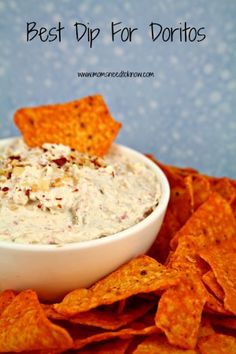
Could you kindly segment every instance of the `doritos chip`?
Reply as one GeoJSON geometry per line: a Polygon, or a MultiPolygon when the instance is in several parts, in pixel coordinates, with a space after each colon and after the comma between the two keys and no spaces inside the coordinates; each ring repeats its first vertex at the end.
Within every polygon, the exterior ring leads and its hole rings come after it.
{"type": "Polygon", "coordinates": [[[140,343],[134,351],[133,354],[196,354],[198,353],[194,350],[188,350],[179,348],[168,343],[167,339],[162,335],[155,334],[150,336],[149,336],[140,343]]]}
{"type": "Polygon", "coordinates": [[[164,264],[169,254],[170,250],[170,242],[172,238],[175,234],[180,228],[180,224],[177,219],[175,215],[172,212],[168,206],[164,219],[163,223],[156,239],[150,250],[149,249],[148,254],[159,262],[163,264],[164,264]]]}
{"type": "Polygon", "coordinates": [[[212,293],[207,292],[207,300],[204,308],[204,312],[212,314],[223,315],[227,315],[232,316],[232,312],[229,311],[224,308],[224,306],[223,302],[219,301],[216,297],[211,294],[212,293]]]}
{"type": "Polygon", "coordinates": [[[81,312],[84,312],[101,305],[107,305],[139,293],[146,293],[154,291],[167,289],[169,286],[177,284],[180,280],[179,273],[173,270],[168,269],[153,259],[147,256],[139,256],[129,262],[98,282],[88,289],[78,289],[66,295],[62,302],[53,306],[56,311],[67,316],[74,316],[81,312]]]}
{"type": "Polygon", "coordinates": [[[199,271],[202,275],[208,270],[204,268],[204,264],[199,261],[198,251],[201,249],[206,249],[234,237],[236,233],[236,221],[231,208],[227,201],[218,194],[216,193],[212,193],[208,200],[198,208],[187,222],[177,233],[172,239],[171,244],[173,248],[177,247],[174,253],[170,258],[169,265],[177,269],[184,268],[184,269],[188,268],[194,271],[199,271]]]}
{"type": "Polygon", "coordinates": [[[213,335],[206,337],[199,338],[198,347],[201,354],[235,354],[236,352],[236,338],[229,336],[221,334],[213,334],[213,335]]]}
{"type": "Polygon", "coordinates": [[[0,316],[1,314],[5,309],[12,301],[15,297],[16,295],[14,291],[10,290],[6,290],[0,293],[0,316]]]}
{"type": "Polygon", "coordinates": [[[78,354],[95,354],[93,353],[100,354],[124,354],[126,353],[126,349],[128,348],[131,341],[131,339],[116,339],[106,342],[93,344],[89,346],[85,349],[81,349],[78,354]]]}
{"type": "Polygon", "coordinates": [[[72,347],[72,339],[65,329],[51,323],[45,315],[37,298],[36,293],[30,290],[26,290],[17,295],[10,303],[2,313],[0,317],[0,352],[8,352],[12,351],[14,352],[53,349],[60,350],[64,350],[72,347]]]}
{"type": "Polygon", "coordinates": [[[161,297],[159,302],[155,320],[157,327],[161,329],[166,335],[170,344],[178,346],[185,349],[194,349],[197,341],[198,332],[201,320],[202,310],[207,298],[205,289],[198,277],[194,275],[189,274],[189,276],[184,279],[177,285],[167,290],[161,297]]]}
{"type": "Polygon", "coordinates": [[[224,177],[224,178],[217,179],[213,181],[212,182],[212,189],[221,195],[223,198],[227,200],[230,205],[233,202],[236,197],[236,190],[233,186],[228,178],[224,177]]]}
{"type": "Polygon", "coordinates": [[[53,309],[51,305],[44,306],[45,312],[48,318],[56,320],[67,320],[73,323],[97,327],[109,330],[114,330],[124,326],[145,315],[150,309],[154,307],[154,303],[149,301],[145,301],[142,299],[136,299],[135,304],[128,307],[122,314],[115,313],[108,309],[95,309],[77,314],[78,315],[69,318],[65,316],[61,315],[53,309]]]}
{"type": "Polygon", "coordinates": [[[162,164],[151,155],[146,155],[161,168],[165,174],[169,182],[170,186],[170,195],[169,206],[168,206],[182,227],[191,215],[193,210],[193,202],[191,188],[189,188],[189,184],[191,180],[191,176],[178,174],[178,169],[171,166],[167,166],[162,164]]]}
{"type": "Polygon", "coordinates": [[[199,254],[210,266],[212,269],[217,281],[222,288],[225,295],[224,299],[224,303],[225,309],[230,311],[236,315],[236,236],[230,240],[220,243],[213,247],[209,249],[200,251],[199,254]]]}
{"type": "Polygon", "coordinates": [[[218,284],[213,272],[210,270],[202,276],[202,279],[204,283],[207,287],[219,300],[223,302],[224,296],[224,292],[221,286],[218,284]]]}
{"type": "Polygon", "coordinates": [[[193,199],[194,209],[195,210],[206,201],[209,197],[211,193],[211,188],[210,183],[207,178],[201,175],[196,175],[192,176],[193,199]]]}
{"type": "Polygon", "coordinates": [[[122,125],[113,119],[101,95],[95,95],[67,103],[30,108],[23,108],[16,111],[14,118],[15,122],[22,134],[27,145],[31,147],[41,146],[45,143],[51,143],[67,145],[81,152],[85,152],[94,155],[101,156],[105,155],[122,125]]]}
{"type": "Polygon", "coordinates": [[[87,345],[91,343],[99,342],[110,339],[115,338],[129,339],[134,337],[135,336],[142,336],[160,332],[158,328],[154,325],[138,329],[132,328],[125,328],[115,332],[107,332],[96,334],[92,336],[85,338],[81,339],[79,338],[74,340],[74,347],[72,348],[78,349],[82,348],[87,345]]]}

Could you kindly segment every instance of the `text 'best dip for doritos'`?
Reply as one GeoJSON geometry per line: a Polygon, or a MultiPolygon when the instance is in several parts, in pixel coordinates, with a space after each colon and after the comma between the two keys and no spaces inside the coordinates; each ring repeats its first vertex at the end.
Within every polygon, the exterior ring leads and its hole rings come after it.
{"type": "Polygon", "coordinates": [[[17,139],[3,151],[0,163],[0,240],[24,243],[59,244],[89,240],[113,234],[128,228],[145,218],[156,206],[160,197],[160,186],[153,171],[141,162],[131,159],[119,151],[116,147],[112,147],[104,159],[77,152],[69,147],[59,144],[45,144],[41,147],[30,148],[25,145],[21,139],[17,139]]]}

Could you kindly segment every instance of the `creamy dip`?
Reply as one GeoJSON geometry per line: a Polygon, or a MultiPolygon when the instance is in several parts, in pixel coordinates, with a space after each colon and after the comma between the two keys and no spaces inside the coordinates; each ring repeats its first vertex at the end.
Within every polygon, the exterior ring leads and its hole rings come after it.
{"type": "Polygon", "coordinates": [[[113,234],[126,229],[142,220],[158,205],[161,193],[160,184],[154,172],[142,162],[130,158],[116,147],[112,147],[108,155],[103,159],[79,153],[63,145],[45,144],[40,148],[28,148],[21,139],[16,139],[0,153],[0,240],[22,243],[35,244],[63,244],[94,239],[113,234]]]}

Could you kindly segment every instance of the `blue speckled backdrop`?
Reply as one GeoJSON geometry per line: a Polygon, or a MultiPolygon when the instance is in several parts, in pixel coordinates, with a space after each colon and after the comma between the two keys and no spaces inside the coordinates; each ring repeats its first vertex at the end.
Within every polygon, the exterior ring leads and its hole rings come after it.
{"type": "Polygon", "coordinates": [[[60,102],[99,92],[103,94],[114,117],[123,122],[123,128],[119,136],[118,141],[144,152],[151,152],[164,162],[180,165],[190,165],[210,174],[236,177],[236,9],[236,0],[179,0],[120,1],[64,0],[0,0],[0,137],[7,137],[18,133],[12,121],[13,112],[19,107],[24,106],[60,102]],[[192,27],[206,26],[207,39],[200,44],[192,43],[187,44],[151,42],[147,36],[148,25],[151,21],[158,22],[164,25],[177,26],[179,22],[187,21],[192,27]],[[26,21],[37,21],[40,25],[53,26],[60,20],[65,27],[62,43],[41,43],[37,40],[26,43],[26,21]],[[77,72],[82,70],[95,71],[123,70],[155,71],[155,78],[129,79],[90,78],[78,79],[77,72]],[[72,33],[73,25],[75,21],[89,22],[91,26],[100,27],[103,32],[91,50],[85,41],[77,43],[72,33]],[[126,25],[139,28],[135,41],[130,45],[126,43],[112,43],[110,39],[110,24],[112,20],[121,21],[126,25]]]}

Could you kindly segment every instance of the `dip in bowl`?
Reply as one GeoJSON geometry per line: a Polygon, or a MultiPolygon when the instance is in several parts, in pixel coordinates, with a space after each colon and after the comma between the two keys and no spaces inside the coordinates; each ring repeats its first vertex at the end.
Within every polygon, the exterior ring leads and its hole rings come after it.
{"type": "Polygon", "coordinates": [[[162,223],[169,199],[169,185],[163,172],[151,161],[142,154],[121,145],[113,145],[106,157],[102,159],[80,154],[62,145],[45,144],[42,148],[28,149],[21,140],[13,139],[1,140],[2,157],[1,161],[0,192],[1,196],[0,205],[0,290],[11,288],[17,290],[31,288],[37,291],[42,300],[58,300],[70,290],[80,287],[87,287],[132,258],[147,251],[155,239],[162,223]]]}

